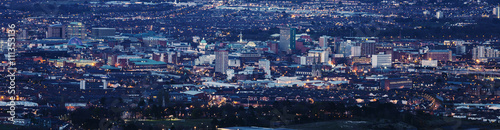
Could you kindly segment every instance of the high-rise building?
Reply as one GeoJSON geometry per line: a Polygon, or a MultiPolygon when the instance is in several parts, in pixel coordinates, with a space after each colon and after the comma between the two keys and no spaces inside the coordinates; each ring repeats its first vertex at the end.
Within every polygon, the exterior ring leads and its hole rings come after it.
{"type": "Polygon", "coordinates": [[[371,60],[372,64],[372,68],[385,67],[391,67],[392,65],[392,54],[379,54],[375,55],[372,55],[372,59],[371,60]]]}
{"type": "Polygon", "coordinates": [[[485,57],[485,47],[483,46],[477,46],[473,48],[472,51],[472,59],[475,59],[473,60],[485,57]]]}
{"type": "Polygon", "coordinates": [[[281,27],[280,30],[280,42],[279,44],[280,52],[291,52],[291,50],[295,50],[295,46],[296,28],[286,27],[281,27]]]}
{"type": "Polygon", "coordinates": [[[260,59],[259,62],[259,68],[263,69],[266,74],[266,78],[269,77],[269,79],[271,75],[270,66],[270,61],[266,59],[260,59]]]}
{"type": "Polygon", "coordinates": [[[499,14],[497,13],[498,9],[498,7],[495,7],[494,9],[493,7],[493,15],[497,16],[495,15],[499,14]]]}
{"type": "Polygon", "coordinates": [[[228,61],[229,63],[228,56],[228,51],[226,50],[219,50],[215,51],[216,58],[215,59],[215,72],[224,73],[225,75],[227,68],[228,70],[228,61]]]}
{"type": "Polygon", "coordinates": [[[360,43],[359,42],[359,46],[361,47],[361,56],[368,56],[374,54],[375,54],[375,47],[376,49],[375,44],[376,44],[375,41],[369,41],[360,43]]]}
{"type": "Polygon", "coordinates": [[[352,46],[351,49],[351,53],[350,57],[354,57],[361,56],[361,46],[352,46]]]}
{"type": "Polygon", "coordinates": [[[81,90],[85,90],[86,88],[86,80],[81,80],[80,83],[80,88],[81,90]]]}
{"type": "Polygon", "coordinates": [[[349,47],[351,46],[350,43],[346,42],[338,42],[336,43],[335,44],[335,53],[338,54],[344,54],[346,56],[350,56],[350,50],[346,50],[351,48],[349,47]],[[349,55],[346,55],[346,53],[349,53],[349,55]]]}
{"type": "Polygon", "coordinates": [[[108,87],[108,83],[104,78],[102,81],[103,85],[103,89],[107,89],[108,87]]]}
{"type": "Polygon", "coordinates": [[[496,18],[500,19],[500,6],[499,4],[496,8],[496,18]]]}
{"type": "Polygon", "coordinates": [[[327,47],[328,45],[328,38],[329,40],[328,36],[323,35],[323,37],[322,35],[319,39],[319,46],[322,47],[327,47]]]}
{"type": "Polygon", "coordinates": [[[64,39],[68,38],[66,36],[66,28],[61,24],[52,24],[54,25],[49,25],[46,35],[46,38],[60,38],[64,39]]]}
{"type": "Polygon", "coordinates": [[[472,58],[473,60],[486,58],[499,57],[500,57],[500,51],[491,47],[479,46],[477,46],[472,49],[472,58]]]}
{"type": "Polygon", "coordinates": [[[86,39],[86,32],[85,25],[84,25],[80,22],[72,22],[66,25],[66,30],[67,38],[77,37],[78,38],[82,39],[86,39]]]}
{"type": "Polygon", "coordinates": [[[437,11],[436,14],[436,18],[439,19],[443,18],[444,17],[444,13],[441,11],[437,11]]]}
{"type": "Polygon", "coordinates": [[[291,50],[295,50],[296,49],[295,44],[296,46],[296,35],[297,31],[296,33],[297,29],[295,28],[291,28],[290,31],[290,48],[291,50]]]}
{"type": "Polygon", "coordinates": [[[496,57],[500,57],[499,52],[500,51],[491,47],[487,47],[486,49],[485,47],[485,57],[489,58],[496,57]]]}

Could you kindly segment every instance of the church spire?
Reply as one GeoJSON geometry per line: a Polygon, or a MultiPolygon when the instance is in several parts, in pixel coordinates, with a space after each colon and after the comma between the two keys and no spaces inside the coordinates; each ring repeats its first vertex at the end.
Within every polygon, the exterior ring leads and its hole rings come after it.
{"type": "Polygon", "coordinates": [[[241,30],[239,35],[240,39],[239,42],[242,43],[243,42],[242,37],[242,33],[241,30]]]}

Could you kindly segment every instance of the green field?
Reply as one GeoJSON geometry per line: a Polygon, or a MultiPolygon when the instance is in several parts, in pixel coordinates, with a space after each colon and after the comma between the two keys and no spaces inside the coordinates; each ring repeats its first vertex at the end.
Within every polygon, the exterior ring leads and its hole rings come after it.
{"type": "Polygon", "coordinates": [[[205,125],[210,125],[211,119],[189,119],[183,120],[177,119],[171,120],[173,121],[166,119],[168,120],[149,120],[133,121],[130,122],[134,122],[137,126],[141,127],[142,126],[157,126],[163,128],[170,128],[173,124],[176,128],[183,127],[188,128],[192,128],[195,126],[199,127],[205,125]]]}
{"type": "Polygon", "coordinates": [[[0,124],[0,130],[11,130],[16,129],[16,126],[14,125],[0,124]]]}
{"type": "Polygon", "coordinates": [[[357,130],[382,129],[409,129],[414,128],[414,127],[404,123],[386,123],[383,121],[377,121],[355,120],[336,120],[334,121],[328,121],[311,123],[301,124],[295,125],[285,126],[286,128],[302,130],[312,130],[310,129],[319,130],[353,130],[353,129],[357,130]]]}

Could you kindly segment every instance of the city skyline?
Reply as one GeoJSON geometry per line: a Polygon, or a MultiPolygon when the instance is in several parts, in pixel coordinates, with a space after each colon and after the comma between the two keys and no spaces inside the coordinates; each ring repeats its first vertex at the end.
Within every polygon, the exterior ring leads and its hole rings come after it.
{"type": "Polygon", "coordinates": [[[118,130],[153,129],[187,130],[288,129],[495,129],[500,128],[500,40],[500,1],[492,0],[242,0],[87,0],[5,0],[0,3],[0,76],[0,129],[114,129],[118,130]]]}

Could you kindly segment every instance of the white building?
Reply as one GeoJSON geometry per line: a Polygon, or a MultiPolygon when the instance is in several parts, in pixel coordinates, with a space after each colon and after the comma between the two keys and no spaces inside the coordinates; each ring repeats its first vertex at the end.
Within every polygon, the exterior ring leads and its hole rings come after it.
{"type": "Polygon", "coordinates": [[[351,53],[350,57],[362,56],[361,55],[361,46],[352,46],[351,49],[351,53]]]}
{"type": "Polygon", "coordinates": [[[81,90],[85,90],[86,88],[86,80],[81,80],[80,83],[80,88],[81,90]]]}
{"type": "Polygon", "coordinates": [[[496,57],[500,57],[500,51],[491,47],[486,47],[485,50],[485,57],[489,58],[496,57]]]}
{"type": "Polygon", "coordinates": [[[439,19],[444,18],[444,13],[441,11],[437,11],[436,14],[436,18],[439,19]]]}
{"type": "Polygon", "coordinates": [[[473,54],[472,53],[473,57],[471,58],[475,59],[478,59],[486,57],[485,56],[485,47],[483,46],[477,46],[473,48],[472,52],[473,54]]]}
{"type": "Polygon", "coordinates": [[[437,60],[422,60],[421,63],[422,66],[425,67],[437,67],[438,65],[438,64],[437,60]]]}
{"type": "Polygon", "coordinates": [[[137,55],[120,55],[118,56],[117,57],[117,61],[125,60],[132,59],[139,59],[143,58],[137,55]]]}
{"type": "Polygon", "coordinates": [[[226,72],[227,76],[227,80],[231,80],[235,75],[234,70],[232,69],[227,69],[226,72]]]}
{"type": "MultiPolygon", "coordinates": [[[[37,107],[38,105],[38,103],[27,101],[14,101],[15,105],[17,106],[32,107],[37,107]]],[[[11,106],[11,102],[0,101],[0,106],[2,107],[9,106],[9,107],[11,106]]]]}
{"type": "Polygon", "coordinates": [[[392,54],[379,54],[377,55],[372,55],[371,61],[372,63],[372,68],[385,67],[391,67],[392,65],[392,54]]]}
{"type": "Polygon", "coordinates": [[[424,15],[429,15],[430,13],[430,11],[426,10],[424,11],[423,12],[424,15]]]}
{"type": "Polygon", "coordinates": [[[493,15],[497,15],[498,13],[497,14],[498,8],[493,8],[493,15]]]}
{"type": "Polygon", "coordinates": [[[232,58],[228,60],[228,66],[233,67],[240,67],[241,63],[241,60],[237,58],[232,58]]]}
{"type": "Polygon", "coordinates": [[[289,83],[300,82],[302,81],[297,78],[299,77],[287,77],[284,76],[280,77],[275,80],[275,83],[289,83]]]}
{"type": "Polygon", "coordinates": [[[472,49],[472,59],[482,59],[496,57],[500,57],[500,51],[496,49],[489,47],[481,46],[477,46],[472,49]]]}
{"type": "Polygon", "coordinates": [[[500,19],[500,6],[497,6],[495,9],[494,7],[493,14],[497,16],[494,16],[499,19],[500,19]]]}
{"type": "Polygon", "coordinates": [[[108,83],[104,78],[102,81],[103,85],[103,89],[107,89],[108,87],[108,83]]]}
{"type": "Polygon", "coordinates": [[[221,87],[228,88],[233,87],[231,88],[239,87],[239,86],[227,83],[211,82],[203,82],[202,84],[209,87],[221,87]]]}
{"type": "Polygon", "coordinates": [[[268,78],[269,76],[269,79],[271,75],[270,66],[270,61],[266,59],[260,59],[259,62],[259,68],[263,69],[266,74],[266,78],[268,78]]]}
{"type": "Polygon", "coordinates": [[[191,40],[195,43],[199,43],[200,41],[200,37],[198,36],[193,36],[192,39],[194,40],[191,40]]]}
{"type": "Polygon", "coordinates": [[[319,57],[319,62],[323,63],[328,62],[329,62],[329,58],[328,54],[329,55],[328,51],[322,50],[310,50],[308,54],[308,56],[317,57],[319,57]]]}
{"type": "Polygon", "coordinates": [[[211,54],[213,55],[203,55],[196,59],[195,60],[195,65],[211,64],[213,63],[215,59],[215,55],[211,54]]]}
{"type": "Polygon", "coordinates": [[[250,75],[253,74],[255,68],[250,66],[249,66],[245,67],[246,68],[242,71],[239,71],[238,74],[246,75],[250,75]]]}

